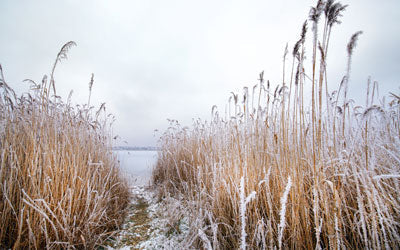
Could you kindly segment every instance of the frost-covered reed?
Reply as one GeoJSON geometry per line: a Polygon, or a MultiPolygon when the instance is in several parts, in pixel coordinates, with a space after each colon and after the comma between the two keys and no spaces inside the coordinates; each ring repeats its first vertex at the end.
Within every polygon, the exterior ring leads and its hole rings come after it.
{"type": "Polygon", "coordinates": [[[255,191],[251,192],[246,198],[245,195],[245,190],[244,177],[242,176],[240,180],[240,209],[241,229],[240,250],[245,250],[247,246],[246,241],[247,234],[246,231],[246,207],[249,202],[255,197],[256,193],[255,191]]]}
{"type": "Polygon", "coordinates": [[[288,198],[288,195],[292,184],[290,176],[289,175],[288,180],[286,186],[286,187],[280,201],[281,207],[281,209],[279,213],[280,215],[280,221],[278,227],[278,244],[280,250],[282,247],[282,242],[283,232],[285,227],[286,221],[286,206],[288,198]]]}
{"type": "MultiPolygon", "coordinates": [[[[40,84],[30,80],[26,80],[31,86],[31,91],[18,97],[5,80],[1,66],[0,90],[0,248],[27,249],[92,249],[96,246],[101,245],[122,222],[130,196],[127,183],[120,175],[117,160],[111,150],[111,136],[110,123],[102,107],[96,113],[89,104],[73,107],[69,100],[65,103],[56,94],[54,71],[58,62],[65,57],[68,50],[74,43],[70,42],[63,46],[58,55],[49,79],[45,76],[40,84]]],[[[93,82],[93,76],[89,88],[91,89],[93,82]]]]}
{"type": "MultiPolygon", "coordinates": [[[[400,202],[398,194],[400,184],[400,96],[392,92],[389,101],[378,98],[378,85],[369,81],[365,90],[367,94],[365,106],[356,106],[347,94],[351,84],[350,65],[352,56],[356,56],[356,42],[361,32],[355,33],[348,45],[347,71],[336,91],[327,90],[333,83],[328,84],[326,69],[330,36],[346,7],[336,1],[319,1],[312,9],[309,20],[303,23],[300,39],[295,43],[291,56],[292,64],[284,67],[282,83],[273,89],[269,81],[265,82],[263,72],[252,92],[245,88],[241,99],[240,94],[232,93],[225,116],[221,116],[216,107],[212,108],[212,120],[208,122],[196,120],[191,128],[181,127],[176,120],[161,138],[161,150],[153,176],[154,182],[162,187],[161,191],[179,197],[193,215],[190,242],[195,247],[210,247],[209,242],[213,249],[237,249],[246,247],[250,249],[281,248],[313,249],[318,248],[397,248],[400,244],[400,202]],[[306,69],[306,36],[310,23],[313,31],[311,43],[313,49],[308,57],[312,60],[310,69],[306,69]],[[256,192],[254,199],[243,208],[243,201],[252,191],[256,192]],[[199,228],[203,231],[199,237],[199,228]],[[208,241],[203,239],[206,234],[208,241]]],[[[286,49],[283,57],[285,62],[289,54],[286,49]]]]}

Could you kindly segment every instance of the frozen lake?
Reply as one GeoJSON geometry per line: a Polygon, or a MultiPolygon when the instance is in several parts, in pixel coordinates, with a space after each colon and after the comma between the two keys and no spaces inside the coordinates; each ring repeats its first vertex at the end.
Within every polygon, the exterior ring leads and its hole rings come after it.
{"type": "Polygon", "coordinates": [[[114,151],[117,155],[120,162],[120,165],[123,173],[131,177],[132,183],[134,185],[145,185],[149,184],[151,177],[152,170],[157,160],[157,151],[137,151],[117,150],[119,151],[114,151]]]}

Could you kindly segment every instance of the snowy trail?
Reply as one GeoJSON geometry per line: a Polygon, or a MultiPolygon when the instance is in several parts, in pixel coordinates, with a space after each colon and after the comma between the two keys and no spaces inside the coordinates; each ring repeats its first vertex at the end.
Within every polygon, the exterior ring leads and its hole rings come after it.
{"type": "Polygon", "coordinates": [[[187,220],[185,214],[186,210],[181,207],[179,202],[171,197],[163,198],[158,197],[157,190],[150,183],[152,168],[157,160],[157,151],[131,151],[121,150],[115,152],[119,159],[121,168],[126,177],[130,181],[132,196],[128,214],[120,232],[116,235],[114,240],[108,243],[107,250],[118,249],[180,249],[184,248],[182,241],[187,236],[188,232],[187,220]]]}
{"type": "Polygon", "coordinates": [[[151,219],[149,213],[149,201],[151,204],[152,198],[152,191],[142,186],[132,186],[133,199],[131,202],[128,215],[124,224],[122,228],[123,230],[118,234],[116,245],[114,243],[115,249],[142,249],[137,245],[148,240],[151,232],[151,224],[150,226],[151,219]]]}
{"type": "Polygon", "coordinates": [[[128,215],[122,229],[116,237],[115,241],[107,248],[108,250],[117,249],[125,250],[130,249],[176,249],[181,247],[185,238],[188,233],[188,227],[186,218],[182,214],[177,206],[172,204],[179,204],[171,198],[161,201],[157,196],[157,191],[153,188],[149,186],[133,186],[132,189],[133,198],[131,202],[128,215]],[[180,215],[176,220],[171,220],[171,212],[180,215]]]}

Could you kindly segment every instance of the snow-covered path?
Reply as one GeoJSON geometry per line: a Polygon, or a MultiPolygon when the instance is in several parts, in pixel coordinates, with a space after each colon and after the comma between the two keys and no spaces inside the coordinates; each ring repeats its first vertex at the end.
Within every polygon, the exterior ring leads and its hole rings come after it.
{"type": "Polygon", "coordinates": [[[114,249],[119,249],[123,250],[132,249],[180,249],[184,243],[183,241],[188,233],[188,228],[187,221],[180,211],[178,205],[174,206],[174,203],[177,204],[172,198],[161,200],[157,197],[157,192],[154,188],[147,186],[133,186],[132,189],[133,198],[130,206],[128,215],[122,229],[116,237],[114,242],[110,242],[109,250],[114,249]],[[171,213],[176,214],[176,216],[171,216],[171,213]]]}
{"type": "Polygon", "coordinates": [[[108,242],[107,250],[116,249],[180,249],[185,248],[182,242],[188,234],[187,220],[185,216],[185,210],[181,207],[179,202],[173,198],[169,197],[159,197],[156,188],[150,185],[151,173],[157,158],[157,151],[123,151],[115,151],[120,162],[121,169],[123,173],[129,181],[131,185],[132,198],[126,220],[118,234],[114,236],[114,240],[108,242]]]}

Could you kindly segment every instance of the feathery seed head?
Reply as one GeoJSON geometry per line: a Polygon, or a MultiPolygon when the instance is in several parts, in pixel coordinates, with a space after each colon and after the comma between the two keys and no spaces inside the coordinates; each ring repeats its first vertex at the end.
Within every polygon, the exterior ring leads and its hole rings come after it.
{"type": "Polygon", "coordinates": [[[335,3],[332,3],[335,1],[328,1],[326,5],[325,6],[324,12],[329,26],[334,26],[332,25],[336,23],[339,24],[342,22],[339,19],[339,17],[342,17],[342,12],[349,6],[347,5],[343,5],[339,2],[335,3]]]}
{"type": "Polygon", "coordinates": [[[321,15],[324,8],[324,2],[321,0],[319,0],[316,6],[315,7],[311,7],[309,15],[309,19],[315,23],[318,23],[320,16],[321,15]]]}
{"type": "Polygon", "coordinates": [[[351,38],[350,41],[347,46],[347,51],[349,56],[351,56],[355,47],[356,47],[358,38],[363,32],[361,31],[357,31],[359,32],[354,33],[351,38]]]}

